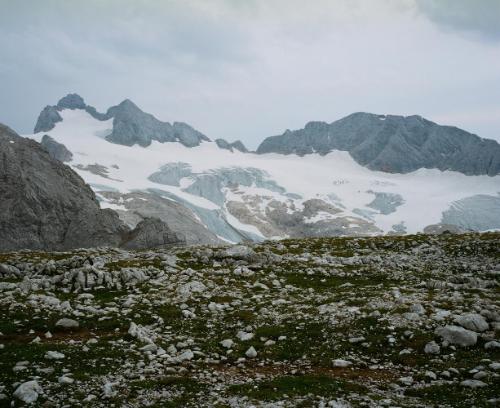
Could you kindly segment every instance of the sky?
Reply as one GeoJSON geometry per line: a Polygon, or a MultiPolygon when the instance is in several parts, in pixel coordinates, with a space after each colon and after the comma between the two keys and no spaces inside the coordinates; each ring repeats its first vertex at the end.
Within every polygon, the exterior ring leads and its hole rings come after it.
{"type": "Polygon", "coordinates": [[[332,122],[354,112],[407,115],[417,114],[441,124],[454,125],[483,137],[500,140],[500,0],[103,0],[0,0],[0,121],[22,134],[31,133],[39,113],[45,105],[53,105],[66,93],[77,92],[90,104],[103,111],[127,98],[162,121],[184,121],[214,139],[240,140],[254,149],[265,137],[282,133],[287,129],[297,129],[314,120],[332,122]]]}

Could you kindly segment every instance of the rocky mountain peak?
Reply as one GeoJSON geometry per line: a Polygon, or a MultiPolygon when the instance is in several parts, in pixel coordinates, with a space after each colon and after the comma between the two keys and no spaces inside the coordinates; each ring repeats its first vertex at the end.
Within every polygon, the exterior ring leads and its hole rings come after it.
{"type": "Polygon", "coordinates": [[[181,122],[168,123],[159,120],[152,115],[143,111],[133,102],[129,99],[123,100],[120,104],[110,107],[106,113],[100,113],[94,107],[87,105],[82,97],[75,93],[70,93],[59,100],[57,105],[45,107],[40,114],[33,132],[48,132],[54,128],[57,123],[63,120],[60,112],[66,109],[82,109],[96,119],[101,121],[113,119],[113,129],[106,139],[110,142],[130,146],[137,144],[143,147],[148,147],[154,140],[161,143],[170,142],[179,142],[187,147],[194,147],[205,141],[211,141],[208,137],[185,123],[181,122]]]}
{"type": "Polygon", "coordinates": [[[60,109],[85,109],[87,106],[84,101],[82,97],[75,93],[70,93],[62,98],[58,101],[57,106],[60,109]]]}

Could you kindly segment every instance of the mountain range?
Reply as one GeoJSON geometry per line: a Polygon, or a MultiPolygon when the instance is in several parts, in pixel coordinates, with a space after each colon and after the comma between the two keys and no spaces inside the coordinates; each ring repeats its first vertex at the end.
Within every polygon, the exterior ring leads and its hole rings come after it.
{"type": "MultiPolygon", "coordinates": [[[[239,141],[213,140],[187,124],[162,122],[127,100],[100,113],[76,94],[68,94],[55,105],[45,107],[40,114],[33,135],[24,135],[41,143],[39,147],[53,160],[87,182],[103,209],[114,210],[127,232],[151,222],[163,222],[168,229],[165,241],[197,244],[311,236],[395,234],[449,230],[481,230],[500,229],[500,146],[496,141],[484,139],[455,127],[438,125],[419,116],[402,116],[355,113],[332,123],[309,122],[304,128],[265,138],[255,152],[251,152],[239,141]]],[[[122,235],[110,245],[125,245],[122,235]]],[[[66,187],[58,187],[63,197],[66,187]]],[[[139,239],[146,247],[148,241],[139,239]]]]}

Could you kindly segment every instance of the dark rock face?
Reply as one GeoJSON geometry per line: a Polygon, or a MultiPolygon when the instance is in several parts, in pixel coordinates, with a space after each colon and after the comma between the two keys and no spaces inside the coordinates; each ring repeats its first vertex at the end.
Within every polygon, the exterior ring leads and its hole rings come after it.
{"type": "Polygon", "coordinates": [[[106,137],[109,142],[130,146],[137,144],[144,147],[149,146],[153,141],[157,141],[161,143],[168,142],[179,142],[188,147],[198,146],[203,141],[209,141],[208,138],[185,123],[174,122],[173,126],[169,123],[160,121],[153,116],[142,111],[135,104],[129,100],[125,100],[120,104],[109,109],[106,116],[113,118],[113,129],[111,134],[106,137]]]}
{"type": "Polygon", "coordinates": [[[135,248],[144,248],[183,243],[183,239],[178,237],[164,222],[158,219],[148,219],[140,222],[132,232],[119,218],[118,214],[113,210],[100,208],[93,191],[77,173],[60,161],[55,159],[37,142],[19,136],[9,128],[0,123],[0,251],[13,251],[22,249],[43,250],[63,250],[104,246],[135,248]]]}
{"type": "Polygon", "coordinates": [[[62,162],[68,162],[72,160],[73,154],[68,150],[64,144],[59,143],[49,136],[48,135],[44,135],[41,141],[41,145],[49,154],[53,158],[62,162]]]}
{"type": "Polygon", "coordinates": [[[323,122],[310,122],[302,129],[294,131],[287,130],[283,135],[266,138],[258,148],[257,153],[274,153],[303,155],[313,153],[327,154],[333,150],[348,151],[358,163],[371,169],[394,173],[406,173],[422,168],[431,168],[456,171],[469,175],[487,175],[492,176],[500,174],[500,145],[495,141],[481,138],[458,128],[449,126],[441,126],[418,116],[409,117],[363,113],[355,113],[330,124],[323,122]]]}
{"type": "Polygon", "coordinates": [[[248,152],[248,150],[240,140],[236,141],[232,143],[230,143],[224,139],[216,139],[215,142],[219,148],[229,150],[233,153],[233,149],[235,149],[239,151],[244,153],[248,152]]]}
{"type": "Polygon", "coordinates": [[[0,208],[0,250],[36,249],[45,250],[63,250],[73,248],[105,246],[118,246],[128,229],[119,219],[117,214],[111,210],[101,210],[92,190],[73,170],[59,161],[53,159],[37,142],[20,137],[8,127],[0,125],[0,208]]]}
{"type": "Polygon", "coordinates": [[[157,218],[145,218],[137,224],[136,228],[127,235],[122,244],[122,247],[128,249],[153,248],[176,244],[178,245],[185,244],[185,240],[181,238],[168,227],[164,222],[157,218]]]}

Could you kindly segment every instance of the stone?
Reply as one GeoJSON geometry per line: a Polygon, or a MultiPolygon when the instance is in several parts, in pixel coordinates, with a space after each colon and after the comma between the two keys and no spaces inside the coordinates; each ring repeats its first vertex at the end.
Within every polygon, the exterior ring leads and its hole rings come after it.
{"type": "Polygon", "coordinates": [[[247,341],[253,338],[254,337],[254,333],[251,333],[243,331],[239,331],[236,336],[237,336],[238,339],[242,341],[247,341]]]}
{"type": "Polygon", "coordinates": [[[23,383],[17,387],[13,394],[16,398],[22,401],[27,404],[30,404],[36,401],[41,393],[43,393],[43,390],[36,380],[31,381],[23,383]]]}
{"type": "Polygon", "coordinates": [[[55,351],[47,351],[44,356],[46,360],[47,359],[52,360],[58,360],[66,358],[64,357],[66,356],[62,353],[55,351]]]}
{"type": "Polygon", "coordinates": [[[469,313],[459,316],[453,320],[454,322],[467,329],[476,332],[483,332],[488,330],[489,326],[485,319],[482,315],[474,313],[469,313]]]}
{"type": "Polygon", "coordinates": [[[424,352],[427,354],[439,354],[440,352],[440,347],[435,341],[431,341],[426,344],[424,348],[424,352]]]}
{"type": "Polygon", "coordinates": [[[500,342],[496,341],[488,341],[490,342],[486,342],[484,346],[485,350],[491,350],[500,349],[500,342]]]}
{"type": "Polygon", "coordinates": [[[177,357],[178,361],[183,362],[181,361],[190,360],[194,358],[194,353],[189,349],[187,349],[177,357]]]}
{"type": "Polygon", "coordinates": [[[477,342],[477,334],[474,332],[463,328],[463,327],[451,325],[446,326],[437,328],[435,331],[435,334],[441,337],[443,340],[448,342],[449,344],[458,345],[462,347],[474,346],[477,342]]]}
{"type": "Polygon", "coordinates": [[[55,325],[57,327],[61,327],[67,329],[75,329],[79,328],[79,324],[76,320],[68,318],[62,318],[57,321],[55,325]]]}
{"type": "Polygon", "coordinates": [[[344,368],[348,367],[352,365],[352,362],[347,360],[340,359],[336,359],[332,361],[333,366],[337,368],[344,368]]]}
{"type": "Polygon", "coordinates": [[[410,312],[419,314],[420,315],[425,314],[425,310],[423,306],[419,303],[415,303],[410,306],[410,312]]]}
{"type": "Polygon", "coordinates": [[[202,293],[207,289],[205,285],[201,282],[197,281],[191,281],[187,283],[182,285],[177,288],[177,293],[182,296],[190,296],[193,294],[198,294],[202,293]]]}
{"type": "Polygon", "coordinates": [[[58,377],[58,383],[63,384],[70,384],[74,383],[74,379],[65,375],[58,377]]]}
{"type": "Polygon", "coordinates": [[[234,345],[234,341],[231,339],[226,339],[220,342],[220,343],[222,347],[229,349],[234,345]]]}
{"type": "Polygon", "coordinates": [[[245,353],[245,355],[249,358],[253,358],[257,357],[257,352],[253,346],[251,346],[245,353]]]}
{"type": "Polygon", "coordinates": [[[116,396],[118,392],[115,388],[114,388],[116,384],[111,382],[107,382],[102,386],[103,396],[105,398],[112,398],[116,396]]]}
{"type": "Polygon", "coordinates": [[[461,386],[471,388],[473,389],[480,388],[487,386],[487,384],[479,380],[469,379],[470,380],[465,380],[461,382],[460,383],[461,386]]]}

